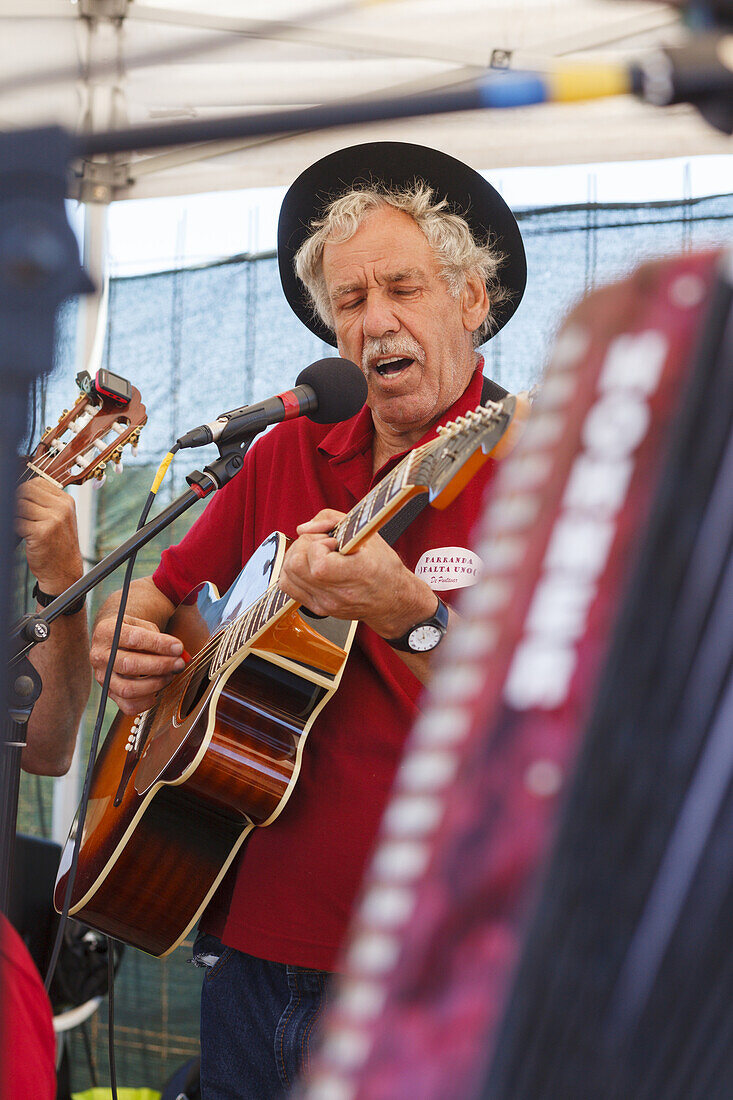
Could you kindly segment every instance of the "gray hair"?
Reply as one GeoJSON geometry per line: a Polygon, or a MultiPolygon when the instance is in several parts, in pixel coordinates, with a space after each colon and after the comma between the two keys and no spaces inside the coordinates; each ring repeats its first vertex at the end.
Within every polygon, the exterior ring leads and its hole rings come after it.
{"type": "Polygon", "coordinates": [[[473,335],[474,347],[481,345],[495,330],[494,310],[511,295],[500,283],[498,272],[504,258],[490,238],[482,243],[476,241],[467,222],[460,216],[450,212],[447,200],[434,201],[432,189],[423,182],[415,181],[414,185],[405,189],[390,189],[378,186],[352,189],[334,200],[326,208],[322,218],[311,223],[311,232],[295,255],[295,271],[309,294],[314,312],[333,332],[334,324],[322,264],[324,246],[327,241],[341,243],[350,239],[369,215],[380,208],[391,206],[410,215],[424,234],[435,254],[451,295],[457,298],[465,286],[468,275],[478,274],[487,287],[490,305],[486,319],[473,335]]]}

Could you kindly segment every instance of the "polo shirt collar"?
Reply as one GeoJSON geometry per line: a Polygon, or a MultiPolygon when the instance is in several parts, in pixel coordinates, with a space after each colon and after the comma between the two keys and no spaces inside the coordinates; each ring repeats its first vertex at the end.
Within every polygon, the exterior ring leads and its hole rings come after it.
{"type": "MultiPolygon", "coordinates": [[[[333,465],[348,461],[357,455],[371,452],[374,430],[371,410],[365,404],[356,415],[348,420],[335,424],[318,445],[318,450],[329,456],[333,465]]],[[[436,437],[438,428],[466,411],[479,405],[481,400],[484,359],[479,357],[476,368],[466,389],[435,425],[425,433],[415,446],[419,446],[436,437]]],[[[390,459],[383,469],[387,468],[406,454],[407,450],[390,459]]]]}

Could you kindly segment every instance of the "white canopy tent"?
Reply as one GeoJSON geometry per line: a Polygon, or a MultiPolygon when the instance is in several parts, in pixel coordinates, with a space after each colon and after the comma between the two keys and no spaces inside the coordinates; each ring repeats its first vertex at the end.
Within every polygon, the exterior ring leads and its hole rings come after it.
{"type": "MultiPolygon", "coordinates": [[[[681,40],[686,33],[674,8],[665,4],[624,0],[206,0],[0,0],[0,128],[9,129],[55,122],[79,133],[137,124],[210,118],[438,89],[460,85],[491,68],[548,70],[559,62],[611,60],[625,62],[681,40]]],[[[712,128],[689,106],[661,110],[625,96],[583,103],[546,105],[502,111],[476,111],[250,140],[204,143],[172,150],[95,158],[77,166],[75,193],[85,204],[286,184],[315,159],[354,140],[413,140],[440,148],[481,169],[649,159],[732,152],[730,139],[712,128]]],[[[104,218],[87,219],[87,256],[94,270],[102,267],[104,218]]],[[[82,344],[88,350],[95,337],[88,331],[82,344]]]]}
{"type": "MultiPolygon", "coordinates": [[[[683,37],[676,11],[664,4],[626,0],[302,0],[43,0],[0,0],[0,125],[6,128],[56,121],[76,131],[276,109],[456,85],[491,67],[546,70],[561,60],[628,60],[683,37]],[[56,79],[38,80],[47,70],[56,70],[56,79]]],[[[577,163],[730,152],[730,142],[686,106],[661,111],[626,97],[589,103],[532,107],[500,112],[473,112],[360,127],[361,140],[389,137],[429,142],[480,168],[577,163]]],[[[313,159],[352,140],[356,131],[339,131],[200,146],[158,154],[115,158],[113,165],[87,165],[81,197],[100,201],[287,183],[313,159]]]]}

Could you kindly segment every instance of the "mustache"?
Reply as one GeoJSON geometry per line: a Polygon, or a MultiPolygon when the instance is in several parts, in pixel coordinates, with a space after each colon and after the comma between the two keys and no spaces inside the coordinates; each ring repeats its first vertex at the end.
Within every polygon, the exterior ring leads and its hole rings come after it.
{"type": "Polygon", "coordinates": [[[423,363],[425,356],[424,350],[417,340],[406,334],[399,334],[395,335],[386,335],[379,338],[365,337],[362,349],[362,367],[365,371],[379,358],[386,356],[395,356],[417,360],[423,363]]]}

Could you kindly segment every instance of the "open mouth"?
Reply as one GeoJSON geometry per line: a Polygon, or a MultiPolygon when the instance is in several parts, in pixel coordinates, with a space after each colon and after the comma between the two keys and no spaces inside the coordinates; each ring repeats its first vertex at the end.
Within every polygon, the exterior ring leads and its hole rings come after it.
{"type": "Polygon", "coordinates": [[[380,376],[390,376],[396,374],[410,366],[414,363],[414,358],[394,357],[381,360],[374,364],[374,368],[380,376]]]}

